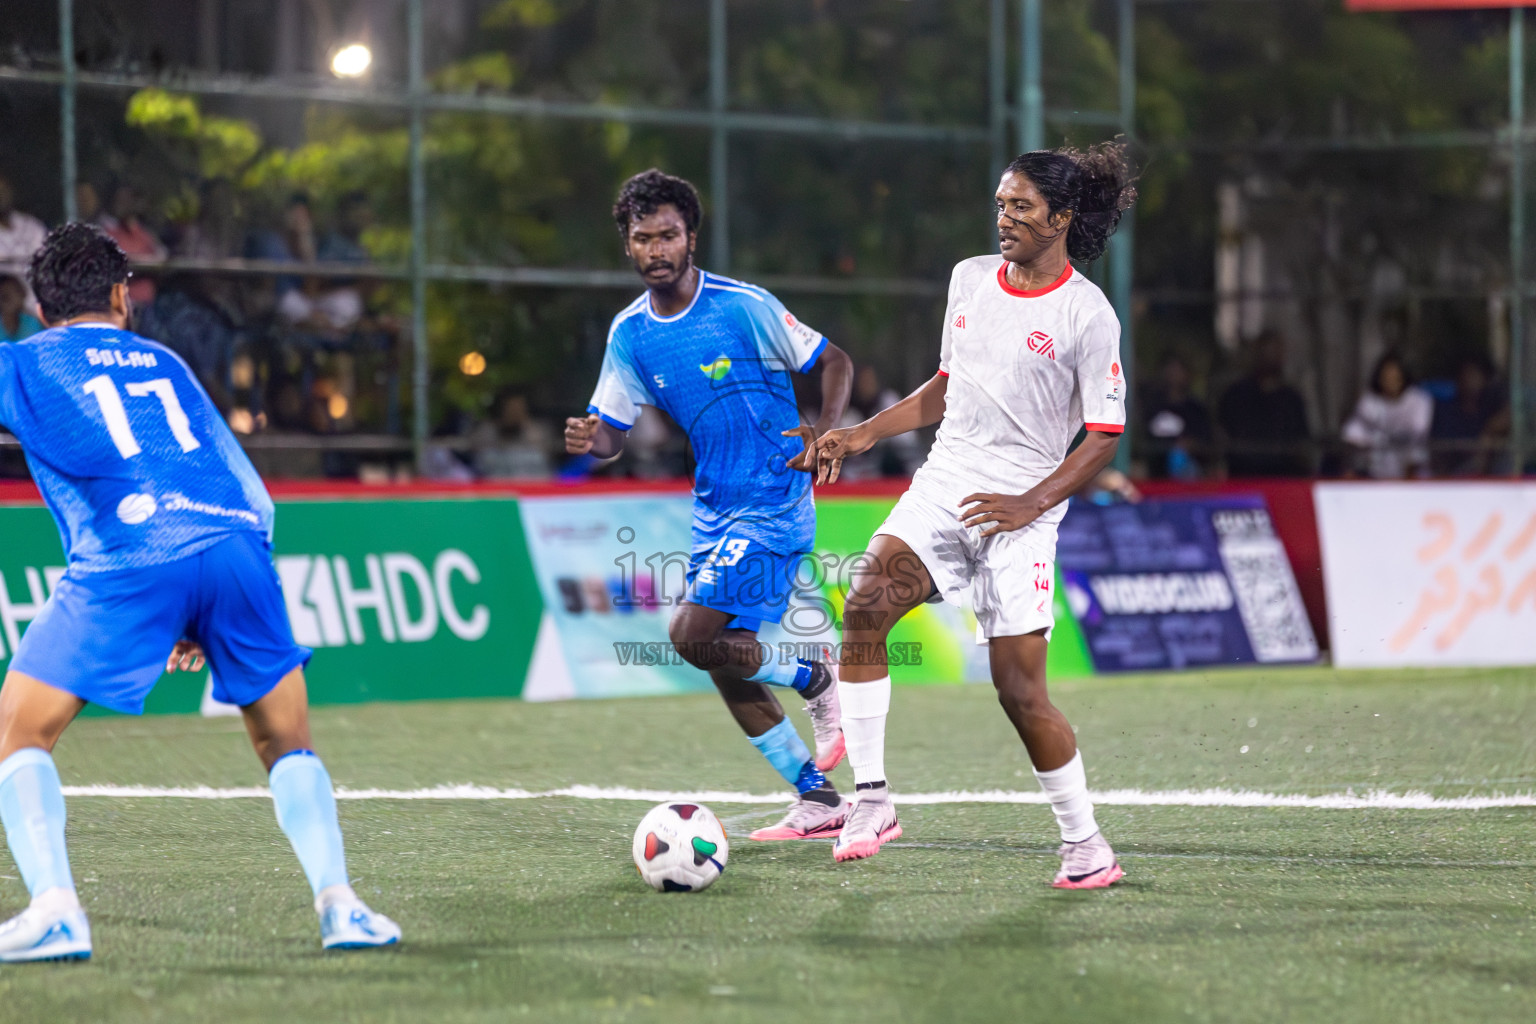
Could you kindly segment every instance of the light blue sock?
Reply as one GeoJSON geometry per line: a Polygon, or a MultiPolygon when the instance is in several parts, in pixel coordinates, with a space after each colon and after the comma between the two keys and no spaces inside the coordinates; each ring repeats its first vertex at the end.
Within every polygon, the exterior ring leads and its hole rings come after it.
{"type": "Polygon", "coordinates": [[[315,894],[328,886],[348,883],[343,844],[330,777],[319,757],[309,750],[297,750],[284,755],[273,766],[269,775],[269,784],[279,825],[288,837],[315,894]]]}
{"type": "Polygon", "coordinates": [[[747,681],[758,682],[801,690],[811,681],[811,663],[802,659],[794,659],[785,664],[780,658],[770,655],[753,675],[747,677],[747,681]]]}
{"type": "Polygon", "coordinates": [[[825,776],[816,768],[808,750],[789,719],[785,719],[758,737],[749,737],[750,741],[765,757],[784,779],[802,793],[825,786],[825,776]]]}
{"type": "Polygon", "coordinates": [[[32,898],[51,888],[74,889],[65,840],[66,813],[60,778],[50,753],[39,748],[23,748],[0,764],[0,818],[3,822],[9,847],[32,898]]]}

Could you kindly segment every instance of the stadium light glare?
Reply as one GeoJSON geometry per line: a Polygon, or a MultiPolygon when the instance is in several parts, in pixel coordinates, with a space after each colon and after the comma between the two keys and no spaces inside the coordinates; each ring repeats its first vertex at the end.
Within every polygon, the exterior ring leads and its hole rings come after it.
{"type": "Polygon", "coordinates": [[[331,60],[331,70],[335,76],[345,78],[354,78],[363,75],[371,65],[372,59],[371,50],[365,44],[353,43],[345,46],[336,51],[331,60]]]}

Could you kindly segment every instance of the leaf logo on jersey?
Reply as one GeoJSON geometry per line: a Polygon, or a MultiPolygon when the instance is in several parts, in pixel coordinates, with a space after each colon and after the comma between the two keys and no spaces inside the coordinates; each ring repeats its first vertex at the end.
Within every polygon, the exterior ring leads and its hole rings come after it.
{"type": "Polygon", "coordinates": [[[1029,350],[1044,356],[1054,361],[1055,360],[1053,339],[1041,331],[1034,331],[1028,335],[1026,343],[1029,350]]]}
{"type": "Polygon", "coordinates": [[[731,370],[732,362],[728,356],[720,355],[712,362],[708,364],[700,364],[699,369],[709,378],[716,381],[722,380],[731,370]]]}

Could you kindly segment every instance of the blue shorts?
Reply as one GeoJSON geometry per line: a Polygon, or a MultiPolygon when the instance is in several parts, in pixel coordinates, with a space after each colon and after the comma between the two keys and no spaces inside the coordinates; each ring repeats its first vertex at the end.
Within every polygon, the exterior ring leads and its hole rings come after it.
{"type": "Polygon", "coordinates": [[[795,590],[795,576],[804,552],[785,554],[770,551],[756,541],[728,534],[722,538],[703,538],[696,533],[687,574],[686,601],[734,615],[725,628],[757,632],[764,621],[778,622],[785,613],[795,590]]]}
{"type": "Polygon", "coordinates": [[[176,641],[194,640],[204,648],[213,676],[213,697],[245,707],[268,694],[289,671],[307,664],[312,652],[294,642],[278,577],[264,536],[243,531],[185,559],[139,569],[65,576],[23,635],[9,668],[96,704],[124,713],[142,714],[145,699],[159,678],[176,641]]]}

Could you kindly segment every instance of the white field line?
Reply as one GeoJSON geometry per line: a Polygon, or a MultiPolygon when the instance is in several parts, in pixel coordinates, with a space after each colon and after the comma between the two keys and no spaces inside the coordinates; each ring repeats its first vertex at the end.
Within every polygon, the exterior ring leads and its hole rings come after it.
{"type": "MultiPolygon", "coordinates": [[[[1166,806],[1232,808],[1288,808],[1334,810],[1390,809],[1397,810],[1474,810],[1536,807],[1536,794],[1524,793],[1481,796],[1439,797],[1420,791],[1401,792],[1370,791],[1320,795],[1283,794],[1254,791],[1218,789],[1149,791],[1135,788],[1091,792],[1094,803],[1106,806],[1166,806]]],[[[336,797],[343,800],[395,800],[508,801],[559,798],[653,803],[680,799],[719,804],[783,804],[790,798],[784,793],[756,794],[742,792],[654,790],[581,785],[547,790],[505,789],[464,784],[405,790],[337,788],[336,797]]],[[[164,798],[215,800],[270,798],[268,789],[261,787],[216,788],[92,785],[63,787],[67,797],[164,798]]],[[[893,794],[894,802],[906,805],[972,804],[1043,804],[1047,801],[1039,791],[984,790],[893,794]]]]}

